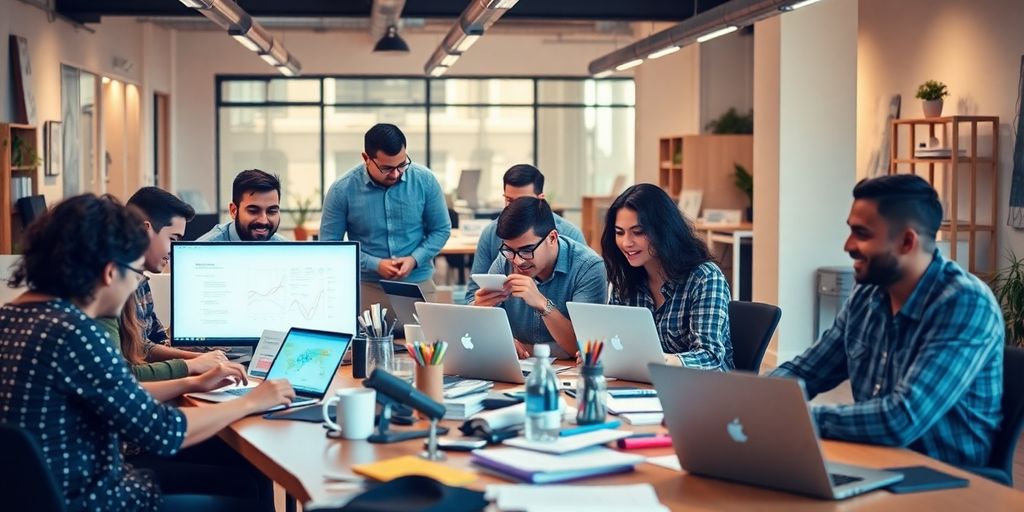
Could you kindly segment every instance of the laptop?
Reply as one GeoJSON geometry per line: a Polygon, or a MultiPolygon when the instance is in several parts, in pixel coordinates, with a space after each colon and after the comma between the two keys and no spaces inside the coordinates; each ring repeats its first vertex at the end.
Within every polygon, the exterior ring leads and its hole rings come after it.
{"type": "Polygon", "coordinates": [[[398,321],[395,329],[399,329],[406,324],[418,324],[414,316],[416,313],[415,304],[418,302],[426,302],[421,290],[416,283],[382,280],[380,282],[384,292],[387,296],[394,314],[398,321]]]}
{"type": "MultiPolygon", "coordinates": [[[[290,382],[296,393],[296,399],[288,406],[279,406],[268,410],[275,410],[319,403],[324,397],[351,342],[352,335],[332,332],[298,328],[291,328],[286,335],[267,373],[266,379],[285,379],[290,382]]],[[[211,402],[224,402],[238,398],[252,391],[260,383],[251,380],[248,386],[232,386],[209,392],[188,394],[190,397],[211,402]]]]}
{"type": "Polygon", "coordinates": [[[501,308],[440,304],[421,302],[415,305],[426,340],[443,340],[449,343],[444,360],[444,374],[462,377],[522,384],[524,380],[521,366],[515,349],[513,336],[505,310],[501,308]]]}
{"type": "Polygon", "coordinates": [[[664,357],[659,335],[651,312],[646,308],[614,305],[568,302],[567,306],[581,354],[586,340],[602,340],[605,344],[600,357],[606,377],[649,383],[651,379],[648,369],[648,363],[664,363],[664,357]]]}
{"type": "Polygon", "coordinates": [[[816,430],[806,402],[802,381],[796,379],[759,376],[743,372],[714,372],[652,363],[650,373],[664,409],[664,417],[681,467],[691,473],[822,498],[840,500],[901,481],[903,474],[824,461],[816,430]]]}

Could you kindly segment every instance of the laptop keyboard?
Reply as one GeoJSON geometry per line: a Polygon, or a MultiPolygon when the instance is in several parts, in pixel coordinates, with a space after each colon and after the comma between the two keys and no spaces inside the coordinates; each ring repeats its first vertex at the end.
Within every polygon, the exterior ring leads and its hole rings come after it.
{"type": "Polygon", "coordinates": [[[830,473],[829,475],[833,486],[837,487],[858,481],[863,480],[863,478],[840,474],[830,473]]]}
{"type": "Polygon", "coordinates": [[[242,396],[250,392],[254,388],[230,388],[222,391],[226,393],[237,396],[242,396]]]}

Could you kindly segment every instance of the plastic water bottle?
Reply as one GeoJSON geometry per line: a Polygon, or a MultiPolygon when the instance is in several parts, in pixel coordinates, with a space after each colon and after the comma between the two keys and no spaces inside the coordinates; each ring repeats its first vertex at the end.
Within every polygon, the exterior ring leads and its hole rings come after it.
{"type": "Polygon", "coordinates": [[[549,363],[550,348],[545,344],[535,344],[534,349],[534,366],[526,381],[526,413],[525,436],[529,441],[553,442],[558,439],[561,427],[561,417],[559,389],[559,383],[554,372],[549,363]]]}

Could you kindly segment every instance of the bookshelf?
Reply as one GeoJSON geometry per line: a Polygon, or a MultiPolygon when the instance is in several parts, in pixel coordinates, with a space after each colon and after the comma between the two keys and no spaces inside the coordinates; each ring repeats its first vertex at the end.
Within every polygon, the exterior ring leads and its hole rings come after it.
{"type": "Polygon", "coordinates": [[[889,174],[912,173],[923,177],[936,188],[943,202],[944,218],[940,228],[939,243],[950,259],[958,260],[958,253],[966,241],[967,267],[971,273],[986,277],[997,270],[997,208],[999,200],[998,192],[999,118],[995,116],[950,116],[924,119],[901,119],[893,121],[889,174]],[[949,155],[925,158],[918,154],[921,143],[927,145],[931,138],[937,139],[940,147],[949,149],[949,155]]]}
{"type": "Polygon", "coordinates": [[[37,128],[29,125],[10,123],[0,123],[0,254],[13,254],[22,231],[20,216],[16,210],[15,203],[17,198],[38,194],[38,165],[41,154],[37,128]]]}

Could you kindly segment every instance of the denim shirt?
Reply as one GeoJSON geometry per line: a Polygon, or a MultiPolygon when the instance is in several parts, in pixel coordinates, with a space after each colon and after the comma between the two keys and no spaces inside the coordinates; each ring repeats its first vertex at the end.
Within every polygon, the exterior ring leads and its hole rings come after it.
{"type": "Polygon", "coordinates": [[[446,204],[440,185],[429,168],[413,163],[395,184],[385,188],[370,179],[365,163],[357,166],[332,184],[325,199],[320,231],[321,239],[327,241],[347,239],[360,242],[362,280],[375,283],[381,279],[376,270],[382,259],[412,256],[417,264],[405,281],[421,282],[431,278],[433,273],[433,258],[438,255],[449,237],[451,226],[446,204]]]}
{"type": "MultiPolygon", "coordinates": [[[[237,231],[234,219],[233,220],[217,225],[208,232],[196,239],[196,241],[203,242],[217,242],[242,241],[237,231]]],[[[269,241],[287,241],[286,238],[275,232],[271,237],[269,241]]]]}

